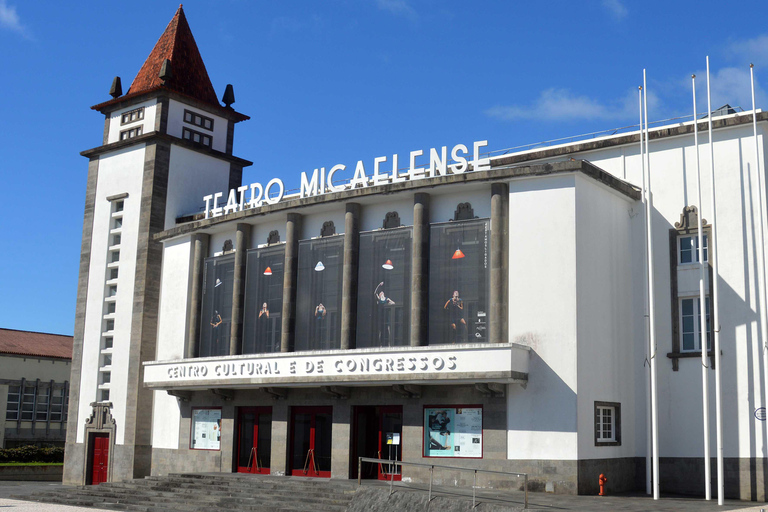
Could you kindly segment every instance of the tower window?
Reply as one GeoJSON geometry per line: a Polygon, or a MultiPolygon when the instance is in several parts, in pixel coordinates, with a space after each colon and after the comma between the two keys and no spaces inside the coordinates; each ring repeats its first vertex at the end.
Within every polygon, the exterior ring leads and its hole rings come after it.
{"type": "Polygon", "coordinates": [[[120,140],[125,140],[139,136],[143,134],[143,126],[137,126],[137,127],[126,130],[120,132],[120,140]]]}
{"type": "Polygon", "coordinates": [[[196,113],[189,110],[184,110],[184,122],[195,125],[195,126],[211,131],[213,130],[213,125],[214,121],[213,119],[196,113]]]}
{"type": "Polygon", "coordinates": [[[121,117],[121,125],[144,119],[144,107],[136,109],[123,113],[121,117]]]}
{"type": "Polygon", "coordinates": [[[195,131],[191,130],[187,128],[183,128],[182,134],[182,138],[189,140],[195,143],[203,145],[209,147],[212,145],[212,140],[211,136],[195,131]]]}

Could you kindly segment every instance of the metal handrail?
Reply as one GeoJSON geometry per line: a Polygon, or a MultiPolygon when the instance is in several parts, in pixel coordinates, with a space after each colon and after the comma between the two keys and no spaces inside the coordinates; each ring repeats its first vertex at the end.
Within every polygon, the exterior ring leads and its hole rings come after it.
{"type": "MultiPolygon", "coordinates": [[[[477,472],[509,475],[513,475],[524,478],[524,508],[528,509],[528,473],[522,473],[479,469],[464,467],[452,466],[411,462],[405,462],[394,460],[379,459],[363,457],[358,457],[358,486],[362,486],[362,463],[367,462],[377,464],[385,463],[396,466],[411,466],[426,467],[430,468],[430,474],[428,504],[432,499],[432,489],[434,468],[439,468],[463,471],[474,471],[473,497],[473,510],[477,506],[476,502],[477,472]]],[[[393,492],[393,485],[394,477],[390,481],[390,497],[393,492]]]]}

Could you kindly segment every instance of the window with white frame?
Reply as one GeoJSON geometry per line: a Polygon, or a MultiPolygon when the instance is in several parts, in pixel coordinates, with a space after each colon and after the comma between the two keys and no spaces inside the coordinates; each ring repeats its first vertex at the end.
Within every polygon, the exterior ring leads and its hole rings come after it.
{"type": "Polygon", "coordinates": [[[182,138],[190,141],[194,143],[209,147],[213,146],[212,145],[212,137],[197,131],[191,130],[187,128],[183,128],[182,133],[182,138]]]}
{"type": "Polygon", "coordinates": [[[19,418],[19,413],[21,398],[21,390],[19,385],[9,385],[7,398],[6,421],[17,421],[19,418]]]}
{"type": "Polygon", "coordinates": [[[204,129],[212,131],[213,127],[214,120],[213,119],[185,109],[184,114],[184,122],[189,123],[204,129]]]}
{"type": "Polygon", "coordinates": [[[143,134],[143,126],[140,125],[120,132],[120,140],[126,140],[132,138],[137,137],[143,134]]]}
{"type": "Polygon", "coordinates": [[[605,402],[595,402],[595,446],[615,446],[621,444],[621,430],[620,425],[621,415],[620,413],[621,407],[619,403],[605,402]]]}
{"type": "Polygon", "coordinates": [[[136,109],[126,112],[121,115],[121,124],[125,124],[145,119],[144,118],[144,107],[136,109]]]}
{"type": "Polygon", "coordinates": [[[36,403],[35,414],[35,421],[48,421],[48,408],[50,397],[50,392],[51,390],[49,386],[48,388],[38,389],[38,394],[36,403]]]}
{"type": "Polygon", "coordinates": [[[21,419],[23,421],[32,421],[34,417],[36,393],[36,386],[34,385],[25,385],[22,398],[21,419]]]}
{"type": "MultiPolygon", "coordinates": [[[[697,234],[692,235],[687,235],[678,237],[678,264],[682,265],[685,264],[699,263],[699,238],[697,234]]],[[[705,233],[703,236],[703,251],[704,261],[708,262],[708,237],[705,233]]]]}
{"type": "MultiPolygon", "coordinates": [[[[680,343],[682,352],[693,352],[701,350],[701,322],[700,301],[699,297],[680,298],[680,343]]],[[[711,346],[711,338],[709,297],[705,299],[706,319],[706,338],[708,351],[711,346]]]]}

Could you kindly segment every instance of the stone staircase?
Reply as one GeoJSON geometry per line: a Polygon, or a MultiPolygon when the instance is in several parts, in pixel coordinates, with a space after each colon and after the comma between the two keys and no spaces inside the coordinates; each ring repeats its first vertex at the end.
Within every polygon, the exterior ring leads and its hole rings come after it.
{"type": "Polygon", "coordinates": [[[291,511],[342,512],[347,510],[358,486],[356,481],[236,474],[205,474],[189,473],[101,484],[96,486],[81,486],[22,497],[26,500],[65,505],[115,510],[132,510],[145,512],[186,511],[291,511]]]}

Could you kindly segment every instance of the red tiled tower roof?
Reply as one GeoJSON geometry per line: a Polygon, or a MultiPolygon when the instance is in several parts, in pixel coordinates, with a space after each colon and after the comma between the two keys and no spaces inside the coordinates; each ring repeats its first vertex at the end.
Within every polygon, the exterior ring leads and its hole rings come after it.
{"type": "Polygon", "coordinates": [[[181,5],[159,39],[125,95],[95,105],[90,108],[102,112],[106,110],[124,105],[126,101],[152,92],[165,90],[173,92],[215,108],[224,116],[233,119],[238,122],[250,119],[250,117],[235,111],[230,107],[223,107],[218,100],[181,5]],[[170,61],[171,77],[162,81],[159,76],[165,59],[170,61]]]}
{"type": "Polygon", "coordinates": [[[150,91],[165,85],[165,87],[203,102],[220,107],[214,90],[183,10],[180,5],[174,16],[159,39],[128,90],[127,95],[150,91]],[[167,58],[171,63],[172,78],[163,82],[159,76],[162,65],[167,58]]]}
{"type": "Polygon", "coordinates": [[[73,348],[73,336],[62,335],[7,329],[0,329],[0,354],[9,354],[25,356],[54,358],[71,360],[73,348]]]}

